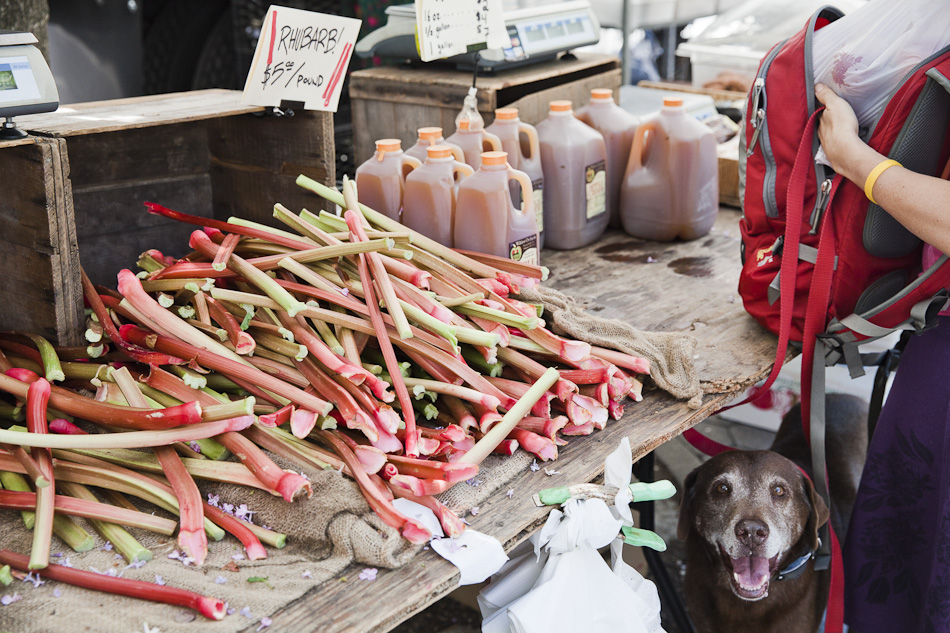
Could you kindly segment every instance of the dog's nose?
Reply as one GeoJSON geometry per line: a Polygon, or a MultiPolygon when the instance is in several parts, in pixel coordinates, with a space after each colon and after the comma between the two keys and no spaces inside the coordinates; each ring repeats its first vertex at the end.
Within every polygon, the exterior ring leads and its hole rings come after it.
{"type": "Polygon", "coordinates": [[[765,542],[769,535],[769,531],[768,526],[760,521],[753,519],[743,519],[736,524],[735,529],[736,536],[741,543],[747,546],[760,545],[765,542]]]}

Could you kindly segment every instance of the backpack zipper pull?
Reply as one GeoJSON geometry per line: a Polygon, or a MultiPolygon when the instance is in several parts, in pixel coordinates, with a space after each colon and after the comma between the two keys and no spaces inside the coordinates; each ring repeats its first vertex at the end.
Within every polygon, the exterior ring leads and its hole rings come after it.
{"type": "Polygon", "coordinates": [[[761,129],[766,114],[764,108],[759,108],[759,103],[765,82],[764,78],[760,77],[755,80],[753,91],[752,104],[752,109],[755,113],[751,123],[753,129],[753,133],[747,151],[747,157],[753,154],[761,129]]]}
{"type": "Polygon", "coordinates": [[[829,201],[829,197],[832,185],[832,179],[825,179],[821,184],[818,200],[810,218],[810,223],[812,227],[808,234],[813,235],[817,233],[818,223],[829,201]]]}

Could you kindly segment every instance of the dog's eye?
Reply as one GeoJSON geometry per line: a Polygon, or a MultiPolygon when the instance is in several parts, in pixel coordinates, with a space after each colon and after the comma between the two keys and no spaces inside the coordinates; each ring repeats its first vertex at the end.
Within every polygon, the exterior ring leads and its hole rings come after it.
{"type": "Polygon", "coordinates": [[[771,494],[776,497],[782,497],[786,495],[786,491],[784,487],[780,485],[774,485],[771,491],[771,494]]]}
{"type": "Polygon", "coordinates": [[[716,492],[723,495],[728,494],[731,490],[728,484],[724,483],[719,483],[715,488],[716,492]]]}

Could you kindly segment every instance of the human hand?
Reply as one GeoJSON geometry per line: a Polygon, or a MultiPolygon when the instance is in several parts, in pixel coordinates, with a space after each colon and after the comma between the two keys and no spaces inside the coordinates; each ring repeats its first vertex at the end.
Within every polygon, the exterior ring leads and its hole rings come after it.
{"type": "Polygon", "coordinates": [[[815,95],[820,102],[825,105],[825,109],[821,116],[818,132],[819,139],[822,147],[833,169],[837,172],[848,177],[849,159],[854,156],[858,147],[864,145],[859,136],[859,127],[857,118],[851,106],[831,89],[820,83],[815,85],[815,95]]]}

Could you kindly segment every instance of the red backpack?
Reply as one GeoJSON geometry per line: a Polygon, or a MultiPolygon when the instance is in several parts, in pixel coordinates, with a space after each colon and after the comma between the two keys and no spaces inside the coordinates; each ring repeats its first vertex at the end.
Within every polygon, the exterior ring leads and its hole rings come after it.
{"type": "MultiPolygon", "coordinates": [[[[921,272],[922,242],[866,197],[863,190],[814,160],[818,148],[817,125],[822,105],[815,99],[811,49],[813,33],[844,14],[828,6],[816,12],[802,31],[776,46],[763,58],[747,102],[740,153],[740,182],[744,184],[741,228],[743,264],[738,289],[748,313],[779,338],[775,366],[759,393],[768,391],[785,359],[789,342],[802,344],[802,417],[806,436],[811,438],[815,488],[829,501],[824,465],[824,366],[846,361],[853,378],[864,374],[860,345],[898,330],[921,331],[935,325],[937,313],[947,304],[950,273],[947,256],[941,257],[929,270],[921,272]]],[[[861,135],[872,148],[917,172],[936,176],[950,154],[950,47],[920,63],[893,91],[880,119],[861,135]]],[[[829,602],[826,630],[841,630],[843,587],[840,564],[832,563],[832,595],[829,602]]],[[[833,533],[823,540],[816,567],[840,556],[833,533]]],[[[693,433],[689,439],[698,445],[704,440],[693,433]]]]}

